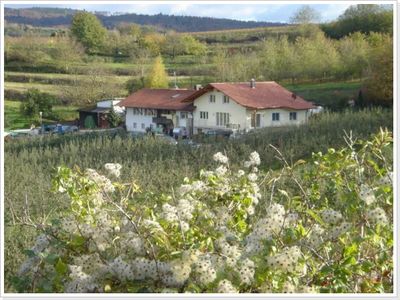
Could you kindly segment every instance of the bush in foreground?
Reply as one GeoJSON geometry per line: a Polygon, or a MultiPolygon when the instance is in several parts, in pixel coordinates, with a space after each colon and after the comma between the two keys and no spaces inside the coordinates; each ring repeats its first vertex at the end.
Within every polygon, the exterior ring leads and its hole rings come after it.
{"type": "Polygon", "coordinates": [[[257,152],[253,152],[240,170],[230,169],[228,157],[219,152],[212,157],[218,166],[212,171],[202,171],[196,180],[186,179],[177,191],[171,191],[170,195],[159,194],[155,205],[150,206],[138,200],[144,192],[134,182],[126,183],[118,182],[121,164],[108,164],[104,166],[105,176],[92,169],[83,170],[59,167],[53,184],[57,191],[68,196],[70,208],[61,219],[54,220],[49,224],[34,224],[40,233],[34,246],[26,251],[27,259],[20,267],[18,276],[13,279],[14,287],[20,292],[151,292],[229,293],[246,292],[263,293],[364,292],[368,293],[391,292],[393,287],[392,272],[393,237],[392,212],[392,173],[387,157],[393,143],[390,132],[382,131],[369,141],[354,141],[348,136],[348,147],[337,151],[330,149],[326,154],[316,153],[309,164],[302,160],[290,166],[280,155],[286,166],[280,171],[263,173],[259,170],[260,158],[257,152]],[[266,184],[268,192],[262,195],[259,188],[266,184]]]}

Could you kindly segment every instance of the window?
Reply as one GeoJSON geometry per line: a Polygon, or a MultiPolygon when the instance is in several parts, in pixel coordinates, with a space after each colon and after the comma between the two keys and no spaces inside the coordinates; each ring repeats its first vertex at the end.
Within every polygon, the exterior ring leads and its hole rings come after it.
{"type": "Polygon", "coordinates": [[[211,103],[215,103],[215,95],[211,94],[209,96],[209,102],[211,103]]]}
{"type": "Polygon", "coordinates": [[[152,116],[156,115],[155,110],[151,109],[145,109],[145,115],[148,116],[152,116]]]}
{"type": "Polygon", "coordinates": [[[187,113],[185,112],[180,112],[180,118],[183,119],[187,118],[187,113]]]}
{"type": "Polygon", "coordinates": [[[229,97],[225,95],[223,97],[223,103],[229,104],[229,97]]]}
{"type": "Polygon", "coordinates": [[[229,113],[216,112],[216,125],[219,126],[227,126],[229,123],[229,113]]]}
{"type": "Polygon", "coordinates": [[[252,113],[251,118],[251,125],[253,128],[260,127],[261,127],[261,114],[252,113]]]}
{"type": "Polygon", "coordinates": [[[139,108],[133,108],[133,114],[136,115],[143,115],[143,109],[139,108]]]}
{"type": "Polygon", "coordinates": [[[279,121],[280,117],[280,114],[278,113],[272,113],[272,121],[279,121]]]}
{"type": "Polygon", "coordinates": [[[137,127],[137,123],[134,122],[133,124],[133,128],[136,129],[137,127]]]}
{"type": "Polygon", "coordinates": [[[143,129],[145,129],[145,124],[143,122],[141,125],[142,130],[143,129]]]}
{"type": "Polygon", "coordinates": [[[297,112],[290,112],[289,117],[290,120],[297,120],[297,112]]]}
{"type": "Polygon", "coordinates": [[[208,119],[208,112],[206,112],[200,111],[200,119],[208,119]]]}

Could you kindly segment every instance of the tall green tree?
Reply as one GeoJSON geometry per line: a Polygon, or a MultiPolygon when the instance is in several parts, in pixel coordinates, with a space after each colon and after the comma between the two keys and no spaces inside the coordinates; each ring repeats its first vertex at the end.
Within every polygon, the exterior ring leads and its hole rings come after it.
{"type": "Polygon", "coordinates": [[[89,53],[93,53],[98,52],[101,48],[105,40],[107,33],[107,31],[95,15],[85,11],[83,12],[79,12],[75,14],[72,20],[71,31],[74,36],[84,45],[86,49],[89,53]]]}
{"type": "Polygon", "coordinates": [[[29,117],[38,118],[41,111],[44,117],[50,117],[52,114],[52,108],[56,101],[55,97],[49,94],[40,92],[38,89],[30,89],[24,94],[25,98],[23,102],[21,102],[20,110],[22,114],[29,117]]]}
{"type": "Polygon", "coordinates": [[[364,85],[366,92],[367,101],[372,104],[386,106],[393,106],[393,40],[391,36],[382,34],[376,34],[373,38],[376,43],[372,45],[369,55],[369,60],[368,75],[364,85]]]}
{"type": "Polygon", "coordinates": [[[150,88],[168,88],[168,76],[165,69],[161,56],[157,56],[155,59],[154,63],[148,75],[145,80],[145,87],[150,88]]]}
{"type": "Polygon", "coordinates": [[[337,21],[327,24],[322,25],[322,28],[328,36],[335,38],[340,38],[354,32],[358,31],[367,34],[371,32],[379,32],[392,34],[393,30],[393,10],[391,5],[387,6],[372,4],[359,4],[350,6],[342,15],[340,15],[337,21]]]}

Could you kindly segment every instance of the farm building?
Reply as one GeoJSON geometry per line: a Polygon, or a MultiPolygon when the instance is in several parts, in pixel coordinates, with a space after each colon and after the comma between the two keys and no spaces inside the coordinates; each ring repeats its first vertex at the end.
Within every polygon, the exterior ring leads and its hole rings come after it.
{"type": "Polygon", "coordinates": [[[159,130],[169,135],[174,127],[181,127],[186,128],[189,133],[193,125],[191,116],[195,106],[191,103],[182,102],[187,98],[196,92],[195,90],[179,89],[143,89],[136,91],[118,104],[126,108],[125,124],[128,131],[145,132],[150,129],[155,130],[159,130]]]}
{"type": "Polygon", "coordinates": [[[156,127],[164,124],[168,130],[174,127],[185,127],[189,133],[195,134],[220,129],[229,129],[236,132],[245,132],[255,128],[297,125],[306,122],[310,114],[310,110],[316,107],[310,102],[306,101],[273,81],[265,82],[256,82],[252,80],[246,83],[211,83],[203,88],[196,90],[159,89],[143,89],[134,93],[119,104],[126,107],[126,127],[128,131],[144,131],[150,127],[156,127]]]}
{"type": "Polygon", "coordinates": [[[118,105],[123,98],[116,98],[114,99],[108,99],[97,102],[95,106],[87,107],[78,109],[79,115],[79,124],[80,128],[108,128],[109,126],[107,116],[111,111],[112,107],[116,113],[124,117],[124,108],[118,105]]]}

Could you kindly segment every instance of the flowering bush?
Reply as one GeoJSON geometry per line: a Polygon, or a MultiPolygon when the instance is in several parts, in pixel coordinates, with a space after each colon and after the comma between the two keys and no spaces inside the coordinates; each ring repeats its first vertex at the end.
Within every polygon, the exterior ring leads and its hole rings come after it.
{"type": "Polygon", "coordinates": [[[18,276],[12,280],[17,291],[42,292],[179,292],[200,293],[204,292],[227,293],[249,292],[264,293],[367,292],[392,292],[392,272],[393,229],[392,222],[392,175],[389,157],[392,141],[390,132],[382,131],[368,142],[355,142],[348,138],[348,147],[339,151],[330,148],[326,154],[318,153],[313,155],[313,162],[309,164],[302,160],[290,165],[281,157],[286,166],[278,172],[259,172],[260,158],[257,152],[252,152],[240,171],[231,169],[227,155],[216,153],[213,157],[217,167],[211,171],[201,171],[198,178],[185,180],[178,190],[172,190],[170,195],[159,195],[154,206],[139,200],[145,194],[135,182],[125,183],[117,182],[122,167],[117,164],[105,164],[105,175],[93,169],[82,170],[59,167],[54,180],[54,188],[70,200],[70,209],[60,218],[37,226],[41,232],[32,248],[26,251],[27,259],[20,267],[18,276]]]}

